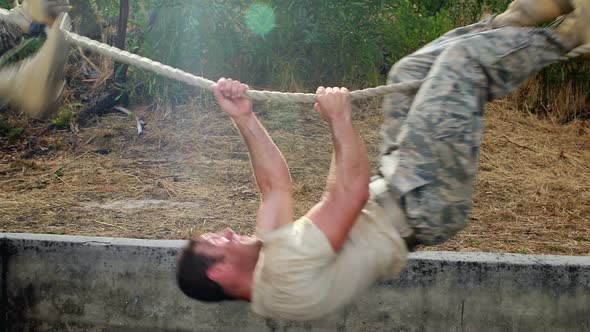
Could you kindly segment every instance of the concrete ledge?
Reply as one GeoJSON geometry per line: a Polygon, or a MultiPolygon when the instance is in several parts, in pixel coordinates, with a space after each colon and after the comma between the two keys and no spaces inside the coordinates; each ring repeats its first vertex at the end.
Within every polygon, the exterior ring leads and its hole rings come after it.
{"type": "Polygon", "coordinates": [[[264,319],[250,313],[248,305],[244,303],[205,305],[186,299],[176,288],[174,277],[175,253],[185,241],[159,241],[111,238],[100,238],[0,233],[1,280],[0,331],[290,331],[565,331],[590,331],[590,257],[537,256],[427,252],[413,254],[407,267],[398,280],[378,284],[356,303],[342,312],[319,321],[304,323],[281,322],[264,319]]]}

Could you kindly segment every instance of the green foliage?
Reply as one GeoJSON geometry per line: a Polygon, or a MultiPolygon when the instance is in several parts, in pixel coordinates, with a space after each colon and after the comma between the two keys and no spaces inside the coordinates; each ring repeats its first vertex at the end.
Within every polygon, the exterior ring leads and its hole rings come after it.
{"type": "MultiPolygon", "coordinates": [[[[366,87],[382,83],[389,68],[395,61],[452,28],[452,22],[445,8],[432,13],[431,8],[410,0],[389,1],[377,0],[353,1],[329,0],[321,1],[309,0],[289,1],[279,0],[262,2],[209,0],[193,1],[152,0],[143,2],[132,10],[131,25],[128,37],[130,49],[146,57],[210,78],[231,77],[238,78],[254,86],[281,89],[309,90],[319,85],[345,85],[355,87],[366,87]]],[[[159,98],[178,100],[191,93],[192,89],[134,68],[130,68],[130,80],[128,88],[135,97],[148,95],[159,98]]]]}
{"type": "Polygon", "coordinates": [[[439,8],[434,6],[437,2],[411,0],[413,1],[397,1],[390,14],[392,24],[384,25],[387,29],[384,34],[389,56],[387,63],[388,68],[403,57],[413,52],[453,28],[453,22],[448,10],[446,7],[440,7],[443,4],[438,4],[439,8]]]}
{"type": "Polygon", "coordinates": [[[513,0],[455,0],[453,1],[446,1],[446,7],[448,10],[449,15],[453,22],[454,26],[461,26],[473,23],[481,19],[483,15],[499,13],[504,11],[513,0]]]}
{"type": "Polygon", "coordinates": [[[57,129],[66,130],[70,128],[70,124],[75,117],[76,116],[76,112],[68,108],[61,108],[55,118],[51,120],[52,125],[57,129]]]}
{"type": "Polygon", "coordinates": [[[18,160],[9,164],[9,169],[12,170],[19,170],[17,171],[23,172],[27,170],[34,170],[39,168],[37,164],[35,162],[31,161],[22,160],[18,160]]]}
{"type": "Polygon", "coordinates": [[[470,240],[469,243],[470,246],[473,247],[479,248],[481,245],[481,241],[477,240],[470,240]]]}
{"type": "MultiPolygon", "coordinates": [[[[260,1],[250,0],[142,0],[129,2],[131,6],[126,46],[132,52],[207,78],[231,77],[239,79],[255,87],[276,90],[299,90],[312,91],[317,85],[334,85],[361,88],[384,83],[386,74],[395,62],[454,27],[473,23],[486,14],[503,12],[512,0],[264,0],[260,1]]],[[[563,104],[555,101],[574,92],[576,101],[587,97],[590,86],[588,65],[579,61],[550,66],[536,77],[535,88],[543,93],[525,95],[527,109],[551,109],[563,104]],[[561,87],[568,83],[568,91],[561,87]]],[[[197,93],[196,89],[130,66],[128,84],[117,88],[130,94],[132,99],[144,101],[146,97],[175,103],[197,93]]],[[[75,8],[90,8],[97,12],[98,21],[105,26],[115,26],[118,18],[120,0],[71,0],[75,8]]],[[[581,108],[577,101],[566,113],[578,112],[581,108]]],[[[19,60],[35,50],[25,50],[14,59],[19,60]]],[[[0,0],[0,4],[8,6],[11,0],[0,0]]]]}
{"type": "Polygon", "coordinates": [[[31,38],[25,39],[21,45],[14,49],[2,55],[0,59],[0,66],[2,66],[20,61],[29,57],[36,53],[42,46],[44,42],[44,38],[34,37],[36,38],[31,38]]]}
{"type": "Polygon", "coordinates": [[[4,139],[11,143],[15,141],[20,137],[24,130],[23,128],[15,126],[13,123],[0,119],[0,139],[4,139]]]}
{"type": "Polygon", "coordinates": [[[256,3],[251,6],[247,10],[245,18],[247,27],[253,32],[261,36],[264,36],[273,30],[276,26],[275,21],[276,19],[273,8],[266,4],[262,3],[256,3]]]}

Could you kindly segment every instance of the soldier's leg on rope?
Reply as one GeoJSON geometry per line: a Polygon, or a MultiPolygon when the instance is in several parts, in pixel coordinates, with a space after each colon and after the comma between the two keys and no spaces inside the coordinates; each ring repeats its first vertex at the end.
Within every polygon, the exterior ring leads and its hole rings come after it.
{"type": "Polygon", "coordinates": [[[0,51],[3,55],[12,48],[17,46],[24,35],[33,35],[47,32],[47,39],[39,51],[33,57],[14,64],[5,66],[0,69],[0,103],[7,104],[18,107],[29,115],[38,118],[43,118],[57,110],[59,106],[59,102],[64,84],[63,79],[63,72],[66,64],[69,51],[69,46],[60,29],[69,29],[71,24],[68,16],[62,14],[70,9],[69,0],[24,0],[22,4],[11,10],[9,15],[0,20],[0,51]]]}
{"type": "MultiPolygon", "coordinates": [[[[425,82],[415,97],[410,100],[389,100],[384,109],[386,117],[401,112],[404,116],[401,124],[394,120],[386,120],[383,131],[387,141],[393,141],[382,158],[381,173],[393,196],[398,198],[419,244],[432,245],[443,242],[466,226],[467,217],[472,205],[473,183],[477,167],[477,160],[483,128],[483,113],[485,103],[505,95],[517,87],[533,74],[550,64],[556,62],[570,49],[562,38],[552,29],[506,27],[471,32],[455,38],[451,44],[447,44],[434,62],[425,82]],[[409,104],[410,108],[401,109],[396,106],[409,104]],[[392,131],[389,127],[392,122],[395,126],[392,131]]],[[[431,45],[419,51],[417,55],[433,51],[431,45]]],[[[394,68],[393,76],[399,71],[394,68]]]]}
{"type": "Polygon", "coordinates": [[[319,88],[316,109],[328,124],[333,138],[334,154],[324,198],[303,217],[293,222],[293,197],[288,169],[283,157],[253,113],[251,101],[244,97],[245,86],[235,81],[221,79],[215,87],[216,97],[223,110],[231,116],[247,144],[254,174],[263,200],[256,219],[256,236],[240,236],[231,231],[206,234],[192,240],[179,256],[177,266],[177,285],[188,297],[207,302],[242,300],[251,302],[253,310],[262,316],[289,320],[310,320],[329,314],[351,302],[377,281],[395,277],[405,264],[407,255],[417,244],[430,245],[442,243],[465,226],[472,203],[473,184],[483,129],[484,103],[500,97],[515,89],[531,75],[557,61],[572,48],[555,30],[548,28],[495,27],[491,18],[473,25],[453,30],[396,64],[389,77],[389,83],[426,79],[417,93],[400,93],[389,96],[385,102],[384,145],[380,174],[369,181],[369,164],[366,151],[351,121],[351,103],[345,88],[319,88]]]}

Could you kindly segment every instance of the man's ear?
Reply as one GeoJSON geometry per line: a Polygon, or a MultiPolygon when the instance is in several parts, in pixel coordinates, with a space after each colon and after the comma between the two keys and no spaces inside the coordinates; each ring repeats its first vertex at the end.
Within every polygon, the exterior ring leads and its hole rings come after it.
{"type": "Polygon", "coordinates": [[[217,263],[207,269],[206,273],[207,277],[211,280],[215,282],[219,282],[223,280],[225,275],[227,271],[225,264],[223,264],[217,263]]]}

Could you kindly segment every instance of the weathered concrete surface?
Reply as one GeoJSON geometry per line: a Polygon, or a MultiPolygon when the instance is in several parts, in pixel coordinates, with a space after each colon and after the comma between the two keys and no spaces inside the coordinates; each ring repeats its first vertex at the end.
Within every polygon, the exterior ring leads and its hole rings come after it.
{"type": "Polygon", "coordinates": [[[0,253],[2,270],[1,331],[311,331],[586,331],[590,331],[590,257],[533,256],[429,252],[414,254],[399,280],[377,285],[355,304],[343,311],[321,321],[309,323],[277,322],[260,318],[251,313],[247,304],[202,305],[187,299],[176,289],[174,277],[175,252],[183,241],[152,241],[106,238],[91,238],[0,233],[0,253]]]}

